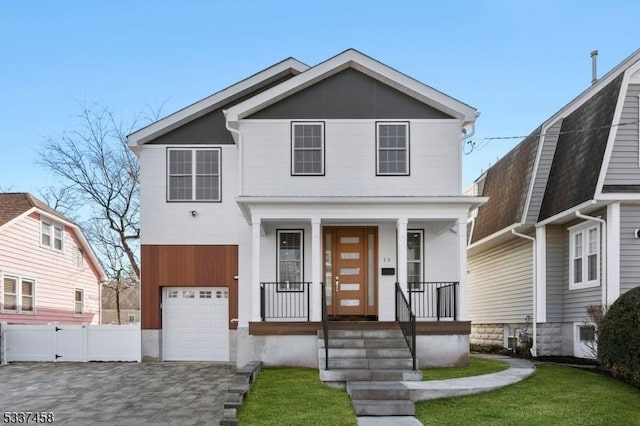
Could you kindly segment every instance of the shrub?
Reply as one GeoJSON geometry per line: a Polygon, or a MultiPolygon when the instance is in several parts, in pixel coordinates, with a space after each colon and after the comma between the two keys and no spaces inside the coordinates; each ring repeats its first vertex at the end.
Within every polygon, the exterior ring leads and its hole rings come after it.
{"type": "Polygon", "coordinates": [[[601,362],[614,376],[622,379],[633,386],[640,387],[640,286],[624,294],[609,308],[603,320],[598,339],[598,356],[601,362]]]}

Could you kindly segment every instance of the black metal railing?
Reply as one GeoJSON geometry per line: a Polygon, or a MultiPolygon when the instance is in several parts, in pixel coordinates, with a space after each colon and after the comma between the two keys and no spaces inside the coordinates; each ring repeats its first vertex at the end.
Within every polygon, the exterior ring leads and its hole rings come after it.
{"type": "Polygon", "coordinates": [[[310,282],[295,282],[287,281],[285,282],[260,282],[261,308],[261,317],[263,321],[271,320],[275,319],[280,320],[284,319],[298,321],[310,321],[310,282]]]}
{"type": "Polygon", "coordinates": [[[413,370],[416,370],[416,317],[412,311],[411,307],[400,286],[396,281],[395,287],[396,301],[396,320],[399,324],[411,353],[413,362],[413,370]]]}
{"type": "Polygon", "coordinates": [[[408,290],[410,305],[417,318],[423,319],[435,319],[439,321],[443,319],[448,319],[457,320],[457,297],[459,282],[409,282],[407,286],[408,290]]]}
{"type": "Polygon", "coordinates": [[[325,359],[325,370],[329,370],[329,327],[327,307],[326,296],[326,291],[324,283],[320,283],[321,287],[321,302],[322,324],[322,328],[324,341],[325,359]]]}

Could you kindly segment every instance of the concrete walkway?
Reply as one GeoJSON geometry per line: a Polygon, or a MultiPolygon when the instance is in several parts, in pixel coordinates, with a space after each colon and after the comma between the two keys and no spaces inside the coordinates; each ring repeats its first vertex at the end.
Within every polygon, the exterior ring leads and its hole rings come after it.
{"type": "MultiPolygon", "coordinates": [[[[509,363],[509,369],[497,373],[454,379],[426,381],[406,381],[400,382],[410,390],[410,397],[412,402],[468,395],[486,392],[514,384],[533,374],[535,370],[534,366],[529,360],[518,359],[497,355],[486,355],[473,355],[476,357],[492,359],[509,363]]],[[[399,417],[358,417],[358,426],[379,426],[384,425],[413,426],[422,424],[417,418],[409,416],[399,417]]]]}

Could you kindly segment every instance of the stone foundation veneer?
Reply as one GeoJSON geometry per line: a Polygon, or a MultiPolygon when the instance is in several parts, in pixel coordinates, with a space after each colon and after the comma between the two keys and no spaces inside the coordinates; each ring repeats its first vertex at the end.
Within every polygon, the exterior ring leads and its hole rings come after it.
{"type": "MultiPolygon", "coordinates": [[[[550,356],[573,355],[573,346],[572,323],[539,323],[537,326],[537,356],[550,356]]],[[[504,333],[505,327],[509,327],[509,333],[511,336],[515,329],[523,329],[526,324],[509,324],[494,323],[490,324],[472,324],[470,339],[470,343],[486,346],[495,345],[504,346],[504,333]]],[[[532,324],[527,325],[527,333],[532,336],[533,328],[532,324]]]]}
{"type": "Polygon", "coordinates": [[[471,324],[471,333],[469,337],[470,343],[486,346],[497,345],[504,346],[504,324],[493,323],[495,324],[471,324]]]}

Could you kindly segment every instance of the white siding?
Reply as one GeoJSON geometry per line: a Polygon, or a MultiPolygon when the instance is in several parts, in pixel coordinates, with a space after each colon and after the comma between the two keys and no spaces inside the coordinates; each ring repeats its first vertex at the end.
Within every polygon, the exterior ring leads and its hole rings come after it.
{"type": "Polygon", "coordinates": [[[622,114],[620,120],[621,123],[633,123],[616,127],[616,136],[605,180],[604,185],[640,185],[640,162],[638,121],[639,117],[639,105],[640,85],[635,85],[631,84],[628,88],[624,103],[622,114]]]}
{"type": "Polygon", "coordinates": [[[520,238],[511,240],[498,246],[470,256],[468,262],[468,277],[469,317],[473,323],[489,323],[524,322],[526,315],[532,315],[532,285],[533,275],[532,271],[533,253],[532,242],[520,238]]]}
{"type": "Polygon", "coordinates": [[[536,224],[543,199],[546,186],[554,156],[556,145],[559,138],[559,133],[561,128],[562,120],[558,120],[553,126],[550,126],[542,143],[542,151],[540,154],[539,164],[535,175],[532,193],[526,219],[526,224],[536,224]]]}
{"type": "Polygon", "coordinates": [[[460,173],[461,162],[459,141],[460,123],[456,120],[428,120],[410,121],[410,176],[376,176],[376,151],[375,120],[348,121],[344,120],[325,120],[325,176],[291,176],[291,125],[289,120],[247,120],[241,122],[244,163],[244,195],[256,196],[386,196],[447,195],[460,195],[461,190],[460,173]]]}
{"type": "MultiPolygon", "coordinates": [[[[238,227],[248,225],[236,202],[238,191],[238,158],[236,145],[221,145],[221,202],[166,202],[167,178],[166,163],[167,145],[145,145],[140,153],[141,171],[141,244],[238,244],[238,227]],[[197,212],[195,217],[189,212],[193,210],[197,212]]],[[[207,147],[199,144],[198,148],[207,147]]]]}
{"type": "Polygon", "coordinates": [[[620,219],[621,223],[620,228],[620,293],[622,294],[627,291],[640,285],[640,239],[634,237],[634,230],[640,228],[640,205],[623,204],[621,206],[620,219]]]}
{"type": "Polygon", "coordinates": [[[563,254],[565,249],[564,231],[561,226],[546,225],[546,271],[547,322],[558,322],[562,321],[564,290],[568,283],[565,284],[565,267],[563,254]]]}

